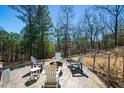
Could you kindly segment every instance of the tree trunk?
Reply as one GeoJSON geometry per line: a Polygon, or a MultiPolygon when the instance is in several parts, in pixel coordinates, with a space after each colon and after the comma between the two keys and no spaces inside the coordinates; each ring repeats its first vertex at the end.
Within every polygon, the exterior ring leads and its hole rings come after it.
{"type": "Polygon", "coordinates": [[[65,32],[65,48],[64,53],[64,57],[67,57],[68,55],[68,42],[69,44],[68,40],[69,36],[68,38],[68,13],[67,15],[67,20],[65,32]]]}
{"type": "Polygon", "coordinates": [[[5,61],[5,58],[4,55],[5,57],[4,52],[4,43],[3,41],[2,52],[2,61],[5,61]]]}
{"type": "Polygon", "coordinates": [[[117,36],[118,32],[117,34],[118,28],[118,11],[116,11],[115,20],[115,31],[114,35],[115,39],[115,48],[118,44],[117,43],[117,36]]]}
{"type": "Polygon", "coordinates": [[[96,53],[94,53],[93,58],[93,71],[95,71],[95,67],[96,57],[96,53]]]}
{"type": "Polygon", "coordinates": [[[13,62],[13,48],[11,48],[11,57],[10,61],[13,62]]]}
{"type": "Polygon", "coordinates": [[[30,36],[29,47],[29,52],[30,54],[28,55],[32,56],[32,41],[30,36]]]}
{"type": "MultiPolygon", "coordinates": [[[[28,28],[30,34],[29,37],[29,56],[33,56],[32,55],[32,16],[30,7],[31,7],[29,4],[29,11],[28,9],[29,19],[28,17],[29,24],[29,28],[28,26],[29,30],[28,28]]],[[[29,58],[30,58],[31,57],[29,57],[29,58]]]]}

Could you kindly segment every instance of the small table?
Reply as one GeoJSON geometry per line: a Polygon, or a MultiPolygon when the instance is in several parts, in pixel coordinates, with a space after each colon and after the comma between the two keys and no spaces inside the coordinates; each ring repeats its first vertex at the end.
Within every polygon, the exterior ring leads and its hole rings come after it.
{"type": "Polygon", "coordinates": [[[38,67],[33,67],[35,68],[31,68],[30,71],[31,78],[34,78],[35,73],[34,75],[35,71],[36,73],[39,77],[40,73],[40,69],[42,68],[38,67]]]}

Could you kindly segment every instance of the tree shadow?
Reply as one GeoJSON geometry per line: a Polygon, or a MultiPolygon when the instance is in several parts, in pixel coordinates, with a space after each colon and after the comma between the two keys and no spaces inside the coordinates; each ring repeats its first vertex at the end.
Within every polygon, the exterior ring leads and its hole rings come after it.
{"type": "Polygon", "coordinates": [[[59,74],[59,76],[60,78],[63,74],[62,69],[59,74]]]}
{"type": "Polygon", "coordinates": [[[27,73],[23,76],[21,77],[24,78],[28,76],[30,76],[30,72],[28,73],[27,73]]]}

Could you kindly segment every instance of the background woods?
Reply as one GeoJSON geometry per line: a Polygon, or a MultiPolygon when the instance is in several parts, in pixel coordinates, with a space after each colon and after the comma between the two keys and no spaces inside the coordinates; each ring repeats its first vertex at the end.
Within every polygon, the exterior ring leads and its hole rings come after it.
{"type": "Polygon", "coordinates": [[[59,10],[57,19],[53,24],[53,21],[50,15],[49,8],[49,6],[32,6],[28,5],[26,6],[22,5],[24,6],[7,6],[10,8],[18,12],[19,13],[15,16],[26,25],[25,26],[20,32],[21,33],[14,33],[6,31],[1,26],[0,31],[0,50],[1,60],[7,62],[12,62],[16,61],[16,62],[28,59],[30,59],[31,54],[39,59],[41,59],[50,58],[54,56],[55,51],[60,51],[64,57],[68,57],[68,56],[76,54],[85,53],[89,50],[93,49],[97,50],[101,50],[113,48],[117,46],[123,46],[124,44],[124,40],[123,42],[124,36],[124,20],[123,16],[124,14],[124,10],[123,6],[116,5],[114,6],[87,6],[84,11],[80,11],[80,16],[78,20],[74,20],[76,14],[75,13],[75,6],[58,6],[59,10]]]}

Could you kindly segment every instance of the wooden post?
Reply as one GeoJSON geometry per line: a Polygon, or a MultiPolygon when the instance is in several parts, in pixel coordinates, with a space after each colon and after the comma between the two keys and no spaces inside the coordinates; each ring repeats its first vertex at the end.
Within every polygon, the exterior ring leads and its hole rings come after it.
{"type": "Polygon", "coordinates": [[[124,84],[124,55],[123,58],[123,77],[122,81],[124,84]]]}
{"type": "Polygon", "coordinates": [[[110,86],[109,81],[110,69],[110,52],[108,55],[108,69],[107,74],[108,72],[107,79],[108,79],[107,81],[107,85],[108,89],[110,86]]]}
{"type": "Polygon", "coordinates": [[[94,53],[93,58],[93,71],[95,71],[95,63],[96,57],[96,53],[94,53]]]}

